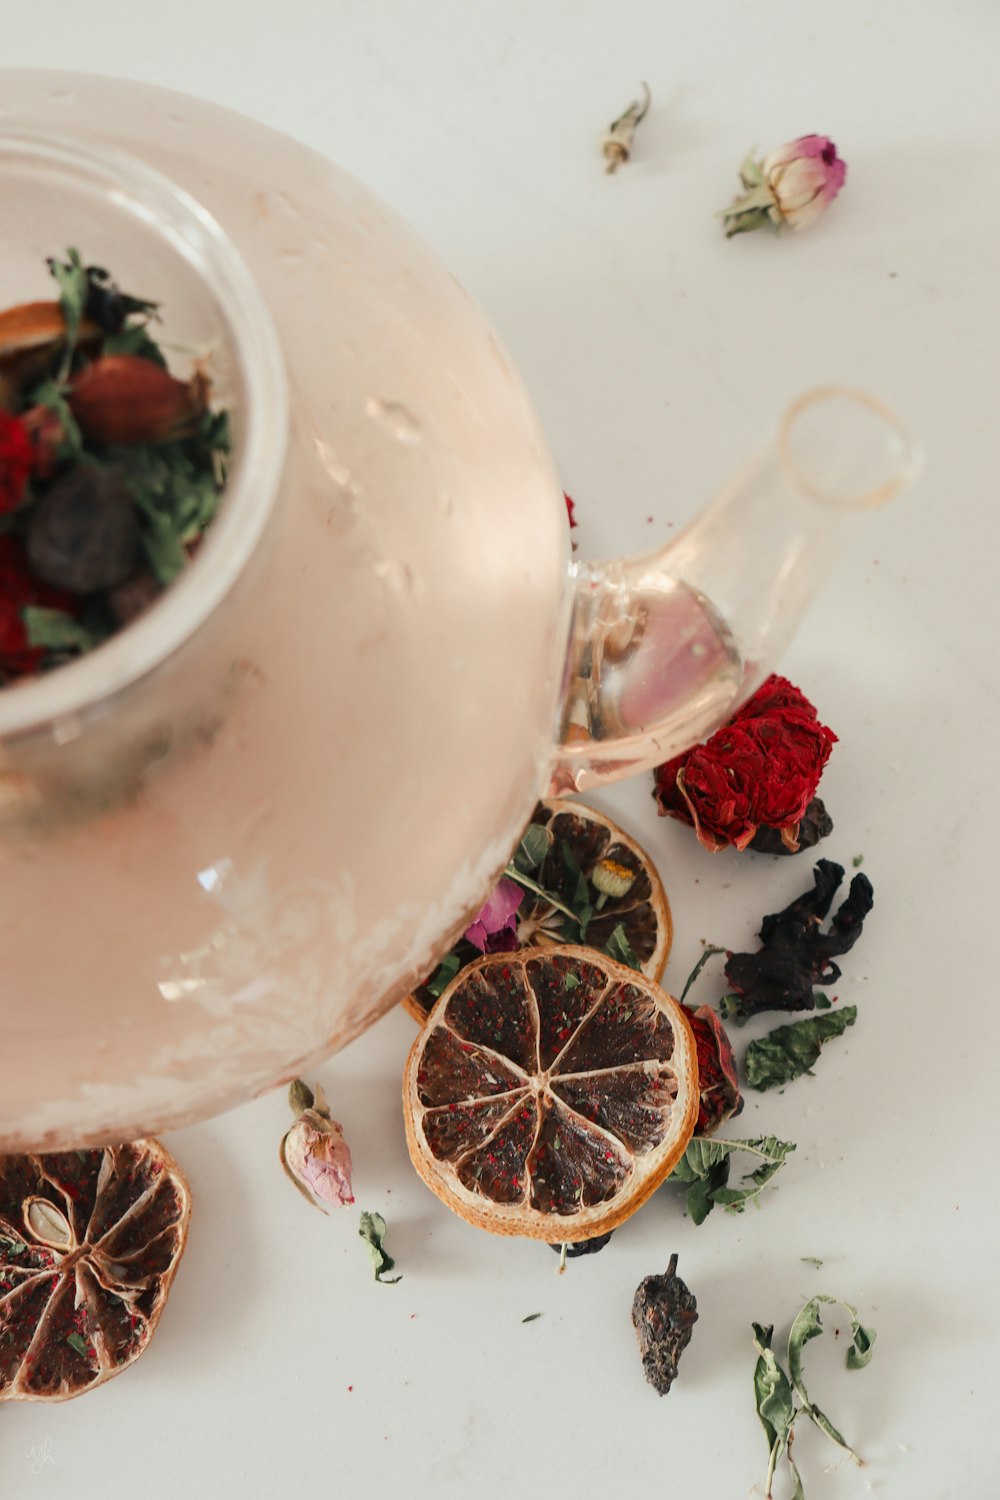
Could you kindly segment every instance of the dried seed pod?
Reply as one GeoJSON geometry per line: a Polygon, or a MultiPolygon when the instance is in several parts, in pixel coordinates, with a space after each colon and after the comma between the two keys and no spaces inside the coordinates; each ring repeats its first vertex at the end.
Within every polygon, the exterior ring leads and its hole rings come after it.
{"type": "Polygon", "coordinates": [[[142,356],[123,354],[103,357],[86,366],[73,380],[68,406],[86,437],[110,445],[155,444],[180,438],[193,432],[207,407],[209,383],[200,371],[188,382],[176,379],[163,368],[142,356]]]}
{"type": "Polygon", "coordinates": [[[55,482],[33,508],[26,536],[27,551],[34,573],[40,581],[80,595],[114,587],[126,581],[135,567],[140,543],[140,524],[131,495],[120,470],[82,464],[55,482]]]}
{"type": "Polygon", "coordinates": [[[632,1311],[632,1319],[636,1330],[646,1378],[662,1396],[668,1392],[678,1372],[679,1359],[691,1338],[694,1324],[698,1317],[696,1299],[676,1273],[677,1257],[675,1253],[671,1258],[665,1275],[653,1275],[645,1278],[636,1290],[632,1311]]]}

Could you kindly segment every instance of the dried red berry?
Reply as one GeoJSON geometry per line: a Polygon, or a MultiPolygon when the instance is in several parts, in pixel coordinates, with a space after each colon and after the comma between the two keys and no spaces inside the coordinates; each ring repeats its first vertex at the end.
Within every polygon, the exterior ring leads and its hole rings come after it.
{"type": "Polygon", "coordinates": [[[0,513],[12,511],[20,504],[31,469],[33,454],[31,438],[23,421],[0,408],[0,513]]]}
{"type": "Polygon", "coordinates": [[[36,672],[43,656],[43,650],[30,646],[22,615],[24,607],[32,604],[55,609],[71,609],[71,601],[65,594],[42,585],[33,577],[23,545],[16,536],[0,534],[0,678],[14,678],[36,672]]]}

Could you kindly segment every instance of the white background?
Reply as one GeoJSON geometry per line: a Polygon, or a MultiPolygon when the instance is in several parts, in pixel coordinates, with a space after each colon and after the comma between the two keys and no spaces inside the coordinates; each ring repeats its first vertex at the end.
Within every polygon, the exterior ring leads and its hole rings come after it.
{"type": "MultiPolygon", "coordinates": [[[[353,1146],[358,1206],[384,1211],[402,1283],[375,1285],[352,1210],[324,1220],[283,1181],[275,1152],[288,1115],[279,1095],[169,1139],[193,1181],[195,1212],[188,1250],[154,1346],[134,1370],[77,1403],[0,1409],[0,1493],[6,1497],[394,1495],[597,1496],[628,1491],[719,1500],[761,1493],[767,1447],[753,1411],[750,1319],[787,1326],[804,1295],[825,1290],[857,1303],[879,1334],[872,1366],[848,1375],[841,1350],[810,1346],[813,1393],[869,1461],[859,1472],[810,1431],[796,1445],[809,1500],[990,1500],[1000,1492],[996,1438],[996,985],[998,409],[1000,378],[997,254],[1000,16],[989,0],[679,2],[400,0],[176,0],[157,6],[103,0],[0,0],[0,62],[125,74],[211,97],[297,135],[355,172],[415,223],[490,313],[532,390],[580,519],[580,555],[637,549],[664,537],[716,488],[802,386],[834,379],[864,384],[899,408],[929,456],[921,487],[875,520],[818,604],[784,665],[841,737],[822,786],[837,828],[822,852],[848,866],[862,853],[877,905],[839,991],[861,1007],[857,1026],[823,1055],[815,1078],[748,1101],[739,1134],[778,1133],[799,1146],[761,1211],[690,1225],[673,1190],[663,1190],[594,1258],[577,1261],[561,1279],[547,1248],[484,1236],[449,1215],[410,1171],[397,1090],[413,1023],[399,1011],[323,1070],[323,1082],[353,1146]],[[846,189],[825,220],[801,237],[724,240],[712,213],[730,199],[742,155],[812,130],[831,133],[850,165],[846,189]],[[633,1289],[676,1250],[701,1314],[675,1390],[662,1402],[644,1382],[629,1317],[633,1289]],[[597,138],[644,78],[655,98],[632,165],[605,177],[597,138]]],[[[656,818],[647,778],[601,799],[655,855],[668,885],[678,932],[666,983],[678,989],[705,941],[750,947],[758,919],[810,883],[810,862],[702,853],[687,830],[656,818]]],[[[695,997],[713,1003],[722,991],[718,966],[707,968],[695,997]]]]}

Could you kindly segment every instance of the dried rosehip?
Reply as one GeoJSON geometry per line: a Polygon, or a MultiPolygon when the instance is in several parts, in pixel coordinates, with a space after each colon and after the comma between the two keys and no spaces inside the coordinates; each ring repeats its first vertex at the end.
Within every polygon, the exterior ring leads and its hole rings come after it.
{"type": "Polygon", "coordinates": [[[73,380],[68,404],[83,433],[89,438],[108,445],[159,444],[193,433],[207,407],[208,381],[200,374],[187,382],[176,379],[163,368],[142,356],[123,354],[102,357],[87,365],[73,380]]]}
{"type": "Polygon", "coordinates": [[[34,507],[28,524],[26,541],[29,559],[38,579],[77,595],[112,588],[126,580],[135,568],[140,542],[140,523],[131,495],[120,470],[83,463],[55,482],[34,507]]]}
{"type": "Polygon", "coordinates": [[[662,1396],[668,1392],[678,1372],[679,1359],[690,1340],[698,1316],[696,1299],[676,1273],[677,1257],[675,1253],[671,1258],[665,1275],[647,1276],[636,1290],[632,1311],[632,1320],[636,1330],[646,1378],[662,1396]]]}

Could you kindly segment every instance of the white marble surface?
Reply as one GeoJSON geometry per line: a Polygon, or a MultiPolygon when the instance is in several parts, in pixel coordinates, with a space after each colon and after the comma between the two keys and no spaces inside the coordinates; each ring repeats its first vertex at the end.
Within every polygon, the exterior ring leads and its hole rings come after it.
{"type": "MultiPolygon", "coordinates": [[[[481,1235],[450,1216],[410,1171],[397,1092],[413,1023],[397,1012],[323,1070],[323,1081],[354,1146],[359,1206],[384,1211],[402,1283],[376,1286],[350,1210],[331,1220],[311,1212],[282,1179],[275,1151],[287,1115],[282,1097],[268,1098],[170,1139],[191,1177],[197,1205],[189,1247],[155,1345],[133,1371],[77,1403],[0,1410],[0,1492],[5,1497],[258,1497],[362,1493],[497,1497],[644,1493],[714,1497],[761,1496],[766,1446],[752,1409],[750,1319],[786,1326],[804,1295],[822,1289],[857,1303],[880,1337],[869,1369],[845,1374],[838,1349],[813,1348],[814,1393],[869,1461],[859,1472],[810,1431],[796,1445],[809,1500],[991,1500],[998,1492],[994,1067],[999,1049],[992,938],[997,822],[998,243],[996,63],[1000,16],[986,0],[807,3],[646,3],[297,0],[131,7],[114,0],[0,0],[4,63],[125,73],[200,94],[261,117],[339,159],[415,222],[490,312],[532,389],[579,514],[582,554],[637,548],[669,533],[720,482],[798,388],[831,379],[865,383],[901,410],[929,455],[920,489],[874,521],[817,606],[785,663],[841,737],[823,784],[837,827],[824,852],[848,866],[861,853],[877,893],[870,929],[846,964],[841,997],[860,1004],[858,1025],[822,1058],[815,1078],[749,1101],[739,1131],[791,1137],[799,1148],[759,1213],[690,1225],[670,1189],[658,1194],[601,1254],[557,1277],[551,1251],[481,1235]],[[725,243],[712,214],[731,194],[741,154],[813,130],[832,133],[850,165],[847,189],[823,224],[783,243],[762,235],[725,243]],[[676,1389],[662,1403],[643,1382],[628,1314],[634,1287],[676,1250],[702,1313],[676,1389]],[[646,77],[655,97],[634,164],[604,177],[596,138],[646,77]]],[[[679,987],[705,940],[745,947],[759,918],[809,882],[810,863],[702,854],[686,830],[657,820],[645,779],[601,798],[654,853],[667,880],[678,931],[667,983],[679,987]]],[[[712,966],[699,985],[703,1001],[722,993],[712,966]]]]}

